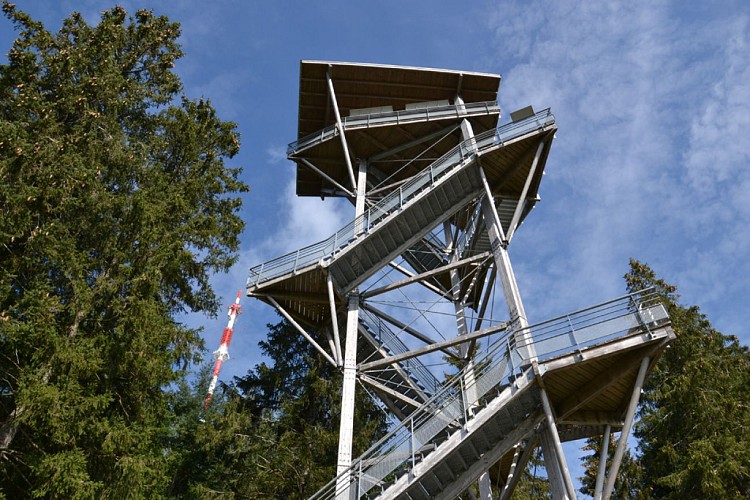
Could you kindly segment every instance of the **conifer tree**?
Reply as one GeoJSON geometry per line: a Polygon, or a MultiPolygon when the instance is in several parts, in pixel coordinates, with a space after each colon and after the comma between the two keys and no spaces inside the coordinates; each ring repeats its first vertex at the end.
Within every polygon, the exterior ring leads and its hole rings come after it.
{"type": "Polygon", "coordinates": [[[736,336],[729,336],[716,331],[698,307],[680,306],[676,288],[658,279],[651,267],[631,259],[629,273],[625,276],[629,292],[654,286],[667,306],[677,338],[663,354],[645,385],[634,433],[639,441],[639,461],[643,471],[643,487],[655,498],[750,498],[750,379],[750,354],[736,336]]]}
{"type": "Polygon", "coordinates": [[[167,388],[183,377],[185,364],[195,359],[202,346],[198,333],[175,320],[175,314],[187,311],[215,313],[217,302],[208,280],[212,273],[232,265],[243,223],[237,215],[241,202],[236,195],[248,189],[239,179],[239,169],[224,164],[239,151],[235,124],[220,120],[208,101],[187,99],[172,66],[181,55],[178,25],[143,9],[130,18],[120,6],[104,12],[98,25],[88,25],[80,14],[72,14],[55,34],[5,0],[2,11],[19,34],[0,69],[0,350],[0,494],[12,498],[34,496],[67,497],[161,496],[171,479],[165,445],[172,422],[167,388]]]}
{"type": "MultiPolygon", "coordinates": [[[[630,499],[653,498],[750,498],[750,354],[737,337],[724,335],[714,329],[698,307],[687,307],[680,304],[676,287],[658,278],[650,266],[631,259],[629,272],[625,275],[628,291],[633,292],[653,287],[667,308],[677,337],[662,355],[644,387],[634,432],[638,445],[637,454],[633,457],[628,453],[623,461],[612,498],[630,499]]],[[[583,457],[586,472],[582,479],[581,493],[593,495],[601,438],[588,439],[587,448],[594,453],[583,457]]]]}
{"type": "MultiPolygon", "coordinates": [[[[270,326],[267,340],[259,343],[262,353],[268,357],[270,364],[260,363],[244,377],[236,379],[236,386],[244,398],[245,409],[254,415],[255,421],[265,422],[273,432],[273,445],[263,451],[272,465],[265,476],[266,486],[273,488],[266,497],[287,498],[307,498],[335,476],[337,456],[342,376],[341,371],[329,364],[286,320],[270,326]]],[[[364,391],[359,390],[356,397],[353,442],[353,456],[359,456],[386,432],[385,414],[364,391]]]]}

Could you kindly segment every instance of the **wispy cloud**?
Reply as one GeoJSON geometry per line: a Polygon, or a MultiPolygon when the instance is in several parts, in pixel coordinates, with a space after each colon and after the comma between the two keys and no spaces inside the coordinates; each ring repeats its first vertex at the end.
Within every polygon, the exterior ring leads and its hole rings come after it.
{"type": "Polygon", "coordinates": [[[597,301],[622,290],[621,278],[630,255],[647,261],[669,279],[675,279],[688,300],[705,301],[718,312],[722,311],[720,295],[703,289],[748,291],[747,281],[735,272],[748,269],[748,203],[742,191],[750,185],[747,151],[741,135],[750,124],[750,60],[748,56],[748,17],[730,9],[700,18],[674,4],[633,2],[580,3],[504,2],[491,19],[496,44],[495,63],[504,74],[501,102],[508,110],[528,104],[552,107],[560,127],[541,190],[543,201],[519,236],[512,249],[519,262],[519,279],[529,285],[531,299],[539,308],[559,307],[563,311],[572,299],[597,301]]]}

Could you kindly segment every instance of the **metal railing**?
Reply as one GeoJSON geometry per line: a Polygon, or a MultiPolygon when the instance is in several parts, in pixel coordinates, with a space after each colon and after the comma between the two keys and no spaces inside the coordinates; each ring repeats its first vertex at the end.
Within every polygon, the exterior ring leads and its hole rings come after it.
{"type": "Polygon", "coordinates": [[[482,211],[481,202],[476,205],[475,209],[469,219],[463,232],[456,243],[456,253],[459,259],[465,257],[465,250],[471,243],[475,233],[479,227],[479,223],[482,218],[482,211]]]}
{"type": "Polygon", "coordinates": [[[554,123],[554,115],[547,109],[519,122],[512,122],[495,130],[488,131],[462,142],[447,153],[384,197],[358,217],[327,239],[256,266],[250,269],[247,284],[248,288],[283,275],[296,272],[301,269],[331,258],[345,247],[369,232],[389,215],[402,209],[420,194],[451,173],[459,170],[468,163],[464,162],[475,154],[554,123]]]}
{"type": "MultiPolygon", "coordinates": [[[[500,108],[496,101],[469,103],[462,105],[439,105],[422,108],[382,112],[343,117],[342,124],[345,130],[371,127],[375,126],[398,125],[415,122],[452,118],[456,117],[461,118],[489,114],[500,114],[500,108]]],[[[289,144],[287,150],[287,156],[291,156],[300,151],[309,147],[314,144],[320,143],[338,135],[335,124],[308,135],[289,144]]]]}
{"type": "MultiPolygon", "coordinates": [[[[462,371],[458,374],[426,403],[370,448],[345,471],[310,498],[331,499],[349,489],[349,499],[357,499],[366,494],[382,492],[402,475],[409,472],[420,460],[436,447],[435,439],[438,435],[458,430],[483,410],[475,411],[477,405],[491,401],[513,382],[511,378],[521,372],[521,365],[514,363],[520,346],[514,345],[515,339],[520,338],[522,332],[509,330],[492,344],[487,354],[473,364],[475,380],[474,387],[465,387],[467,378],[462,371]]],[[[657,295],[649,289],[565,315],[527,328],[539,362],[630,335],[644,333],[667,324],[669,318],[657,295]]],[[[522,360],[524,366],[531,360],[522,360]]]]}

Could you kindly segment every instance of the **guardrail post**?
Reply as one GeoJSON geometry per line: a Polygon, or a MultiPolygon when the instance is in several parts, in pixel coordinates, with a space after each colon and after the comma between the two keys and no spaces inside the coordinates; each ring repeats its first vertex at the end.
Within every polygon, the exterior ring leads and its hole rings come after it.
{"type": "Polygon", "coordinates": [[[258,272],[258,277],[257,277],[255,285],[257,286],[260,281],[264,267],[265,263],[262,263],[258,272]]]}
{"type": "Polygon", "coordinates": [[[360,498],[362,495],[361,485],[362,473],[362,460],[359,460],[359,469],[358,474],[356,479],[357,481],[357,498],[360,498]]]}
{"type": "Polygon", "coordinates": [[[461,398],[461,408],[464,424],[465,425],[468,420],[468,407],[465,396],[465,390],[463,378],[459,373],[459,383],[461,398]]]}
{"type": "Polygon", "coordinates": [[[575,336],[575,329],[573,325],[571,320],[570,315],[566,315],[566,317],[568,324],[570,328],[571,347],[575,347],[578,352],[580,353],[580,347],[577,342],[577,340],[575,336]]]}
{"type": "Polygon", "coordinates": [[[415,448],[414,425],[414,420],[413,415],[410,419],[410,443],[411,463],[412,467],[411,467],[412,474],[416,464],[415,457],[415,448]]]}

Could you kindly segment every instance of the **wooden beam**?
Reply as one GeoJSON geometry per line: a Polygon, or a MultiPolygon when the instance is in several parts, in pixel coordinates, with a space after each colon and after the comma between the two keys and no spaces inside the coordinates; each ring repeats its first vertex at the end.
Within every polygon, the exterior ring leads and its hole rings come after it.
{"type": "Polygon", "coordinates": [[[639,350],[630,353],[623,358],[617,360],[616,365],[607,367],[595,375],[590,383],[583,387],[576,390],[575,393],[556,405],[557,413],[559,419],[563,420],[596,397],[613,384],[617,382],[625,376],[637,370],[638,364],[635,363],[640,361],[645,354],[639,350]]]}

